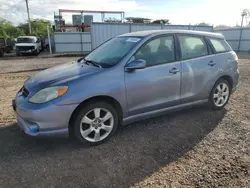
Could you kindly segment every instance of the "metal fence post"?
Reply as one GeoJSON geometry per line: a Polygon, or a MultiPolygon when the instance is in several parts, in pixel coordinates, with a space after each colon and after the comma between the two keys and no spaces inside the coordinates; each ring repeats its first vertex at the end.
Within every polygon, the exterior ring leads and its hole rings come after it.
{"type": "Polygon", "coordinates": [[[90,51],[94,50],[93,49],[93,24],[91,21],[90,28],[90,34],[91,46],[91,50],[90,51]]]}
{"type": "Polygon", "coordinates": [[[242,36],[243,28],[241,26],[240,30],[239,41],[238,46],[238,50],[237,50],[239,53],[241,44],[242,36]]]}
{"type": "Polygon", "coordinates": [[[83,33],[81,31],[80,33],[81,45],[81,52],[83,52],[83,41],[82,37],[83,33]]]}
{"type": "Polygon", "coordinates": [[[243,25],[244,15],[243,12],[241,16],[242,16],[241,24],[240,33],[238,47],[238,51],[239,53],[241,42],[242,35],[243,25]]]}
{"type": "Polygon", "coordinates": [[[48,37],[49,49],[51,55],[52,53],[51,40],[50,36],[49,25],[47,25],[47,31],[48,37]]]}

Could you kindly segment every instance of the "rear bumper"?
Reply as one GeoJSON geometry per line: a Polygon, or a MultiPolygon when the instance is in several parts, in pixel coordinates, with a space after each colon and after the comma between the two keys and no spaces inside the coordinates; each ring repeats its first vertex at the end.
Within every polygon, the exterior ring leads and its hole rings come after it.
{"type": "Polygon", "coordinates": [[[237,69],[233,76],[233,84],[232,93],[236,91],[238,85],[239,77],[239,70],[237,69]]]}

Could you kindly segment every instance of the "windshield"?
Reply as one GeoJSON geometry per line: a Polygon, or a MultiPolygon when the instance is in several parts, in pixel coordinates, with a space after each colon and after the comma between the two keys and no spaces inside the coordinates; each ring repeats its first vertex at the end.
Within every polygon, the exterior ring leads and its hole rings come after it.
{"type": "Polygon", "coordinates": [[[32,38],[17,38],[17,43],[35,43],[35,40],[32,38]]]}
{"type": "Polygon", "coordinates": [[[90,53],[85,59],[88,61],[96,62],[96,63],[100,64],[101,67],[105,68],[113,66],[116,64],[143,38],[137,37],[116,37],[106,42],[90,53]]]}

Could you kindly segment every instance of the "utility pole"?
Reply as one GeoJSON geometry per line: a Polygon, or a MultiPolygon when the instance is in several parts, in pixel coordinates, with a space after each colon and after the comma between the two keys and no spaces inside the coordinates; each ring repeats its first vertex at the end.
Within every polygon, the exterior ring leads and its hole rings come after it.
{"type": "Polygon", "coordinates": [[[243,25],[244,17],[246,17],[249,13],[250,12],[246,9],[244,9],[241,15],[242,17],[240,29],[239,41],[238,46],[238,53],[240,50],[241,43],[242,37],[243,25]]]}
{"type": "Polygon", "coordinates": [[[32,30],[31,32],[31,24],[29,11],[28,0],[25,0],[26,4],[27,11],[28,19],[29,30],[29,34],[31,34],[32,30]]]}

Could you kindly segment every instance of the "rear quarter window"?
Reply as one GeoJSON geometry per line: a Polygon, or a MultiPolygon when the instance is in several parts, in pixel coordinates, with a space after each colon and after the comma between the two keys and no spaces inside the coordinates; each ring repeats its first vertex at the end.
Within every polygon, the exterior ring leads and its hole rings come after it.
{"type": "Polygon", "coordinates": [[[226,52],[231,51],[231,48],[230,47],[225,40],[221,39],[215,39],[211,38],[209,39],[216,53],[226,52]]]}

